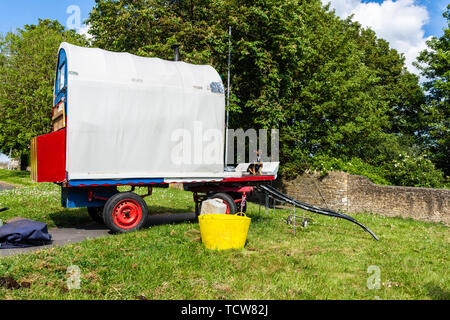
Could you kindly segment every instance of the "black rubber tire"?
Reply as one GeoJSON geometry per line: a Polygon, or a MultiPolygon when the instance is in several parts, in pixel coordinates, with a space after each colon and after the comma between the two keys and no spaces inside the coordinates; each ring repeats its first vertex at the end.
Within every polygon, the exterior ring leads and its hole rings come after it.
{"type": "Polygon", "coordinates": [[[90,217],[96,222],[103,225],[104,224],[103,215],[103,207],[88,207],[87,210],[90,217]]]}
{"type": "Polygon", "coordinates": [[[234,200],[229,194],[225,193],[217,193],[208,197],[208,199],[220,199],[225,202],[230,209],[229,215],[230,214],[232,214],[233,215],[237,213],[237,207],[235,202],[234,201],[234,200]]]}
{"type": "Polygon", "coordinates": [[[136,194],[131,192],[124,192],[122,193],[118,193],[109,198],[105,205],[103,212],[103,219],[105,224],[109,229],[115,233],[126,233],[136,231],[146,226],[146,224],[148,217],[148,208],[146,203],[143,198],[136,194]],[[130,200],[138,204],[141,209],[142,213],[140,220],[136,224],[135,226],[129,229],[125,228],[122,228],[114,222],[113,211],[117,204],[126,200],[130,200]]]}

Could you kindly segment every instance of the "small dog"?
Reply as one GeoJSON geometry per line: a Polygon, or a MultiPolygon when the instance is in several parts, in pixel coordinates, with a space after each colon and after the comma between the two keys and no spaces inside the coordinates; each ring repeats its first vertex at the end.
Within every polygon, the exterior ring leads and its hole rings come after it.
{"type": "Polygon", "coordinates": [[[263,165],[263,164],[260,158],[260,151],[256,151],[257,159],[258,160],[250,164],[247,170],[247,171],[253,175],[259,175],[263,174],[261,172],[263,165]]]}

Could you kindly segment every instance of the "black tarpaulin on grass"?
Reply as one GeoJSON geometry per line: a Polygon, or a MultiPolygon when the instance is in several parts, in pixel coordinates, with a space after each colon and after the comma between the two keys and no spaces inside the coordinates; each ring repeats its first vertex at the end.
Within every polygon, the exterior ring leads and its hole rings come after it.
{"type": "Polygon", "coordinates": [[[48,233],[47,224],[40,222],[27,219],[22,220],[9,223],[4,225],[0,227],[0,249],[19,248],[49,244],[51,241],[51,235],[48,233]]]}

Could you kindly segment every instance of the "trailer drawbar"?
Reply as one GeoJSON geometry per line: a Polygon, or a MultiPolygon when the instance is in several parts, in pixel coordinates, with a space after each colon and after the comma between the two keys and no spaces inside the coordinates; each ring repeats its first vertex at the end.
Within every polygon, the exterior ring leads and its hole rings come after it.
{"type": "Polygon", "coordinates": [[[268,185],[260,185],[259,188],[263,193],[265,193],[274,199],[278,201],[287,203],[300,208],[307,211],[315,213],[332,217],[339,218],[347,220],[356,224],[370,234],[377,240],[380,239],[368,228],[353,218],[344,214],[334,211],[327,209],[321,208],[304,203],[293,198],[268,185]]]}

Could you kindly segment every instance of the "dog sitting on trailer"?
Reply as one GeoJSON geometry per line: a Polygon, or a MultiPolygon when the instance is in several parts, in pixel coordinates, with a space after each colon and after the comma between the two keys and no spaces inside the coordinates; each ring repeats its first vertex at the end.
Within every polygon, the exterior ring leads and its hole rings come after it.
{"type": "Polygon", "coordinates": [[[253,175],[262,175],[262,170],[263,164],[260,157],[261,152],[259,151],[260,150],[256,151],[257,160],[249,165],[247,172],[251,173],[253,175]]]}

